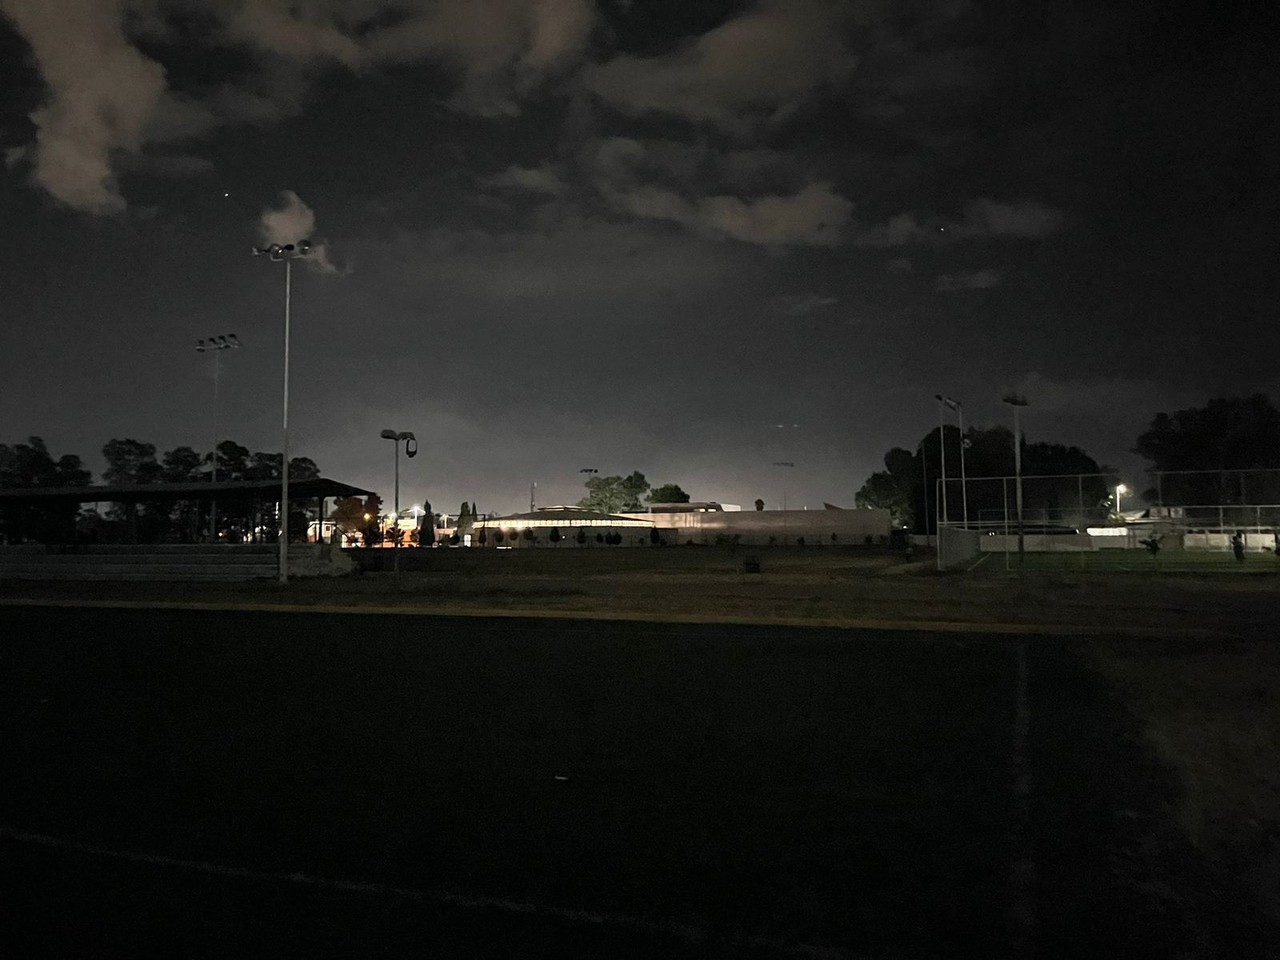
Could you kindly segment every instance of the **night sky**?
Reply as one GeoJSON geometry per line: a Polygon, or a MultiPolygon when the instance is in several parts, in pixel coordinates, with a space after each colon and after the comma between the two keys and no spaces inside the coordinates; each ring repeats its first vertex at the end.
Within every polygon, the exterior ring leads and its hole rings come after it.
{"type": "Polygon", "coordinates": [[[253,243],[313,238],[318,256],[294,269],[290,453],[313,458],[327,476],[391,494],[392,449],[381,428],[416,431],[422,452],[401,465],[402,500],[501,512],[527,508],[531,481],[541,504],[577,501],[585,467],[679,484],[695,498],[778,507],[845,505],[891,445],[913,446],[937,421],[936,392],[962,400],[968,425],[1008,423],[1005,391],[1027,394],[1027,437],[1077,445],[1143,484],[1132,442],[1153,416],[1227,393],[1280,392],[1280,206],[1277,202],[1277,65],[1274,2],[823,0],[400,0],[0,0],[0,443],[43,435],[54,457],[75,452],[99,472],[102,444],[115,437],[207,449],[212,439],[212,362],[194,340],[234,331],[246,346],[223,355],[219,433],[257,451],[280,449],[284,265],[249,256],[253,243]]]}

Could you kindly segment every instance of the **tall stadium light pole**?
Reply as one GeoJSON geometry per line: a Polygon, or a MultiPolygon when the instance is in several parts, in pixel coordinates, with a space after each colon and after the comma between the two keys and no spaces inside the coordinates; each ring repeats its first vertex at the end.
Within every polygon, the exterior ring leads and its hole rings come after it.
{"type": "Polygon", "coordinates": [[[938,401],[957,414],[957,424],[960,437],[960,457],[962,488],[963,520],[965,528],[968,529],[967,492],[967,484],[965,454],[966,443],[963,425],[963,411],[961,402],[947,396],[937,395],[938,401]]]}
{"type": "MultiPolygon", "coordinates": [[[[236,334],[228,333],[206,339],[196,340],[196,353],[212,352],[214,356],[214,443],[209,452],[209,460],[212,465],[212,476],[209,483],[218,484],[218,383],[224,349],[236,349],[243,346],[236,334]]],[[[218,539],[218,497],[210,494],[209,503],[209,539],[216,543],[218,539]]]]}
{"type": "Polygon", "coordinates": [[[291,292],[291,264],[294,259],[307,256],[311,248],[311,242],[306,239],[284,245],[273,243],[263,248],[253,247],[252,252],[255,256],[266,255],[273,261],[285,261],[284,341],[282,427],[282,440],[279,572],[279,582],[285,585],[288,581],[289,440],[288,421],[289,395],[290,328],[291,292]]]}
{"type": "Polygon", "coordinates": [[[399,522],[400,515],[399,504],[399,482],[398,471],[399,455],[401,443],[405,445],[406,455],[411,458],[417,454],[417,442],[413,432],[405,431],[398,432],[391,429],[383,429],[380,433],[381,438],[391,440],[395,444],[394,465],[394,523],[395,533],[393,541],[394,572],[395,576],[399,576],[398,558],[400,537],[399,522]]]}
{"type": "MultiPolygon", "coordinates": [[[[209,460],[212,465],[212,476],[209,483],[218,484],[218,383],[224,349],[237,349],[243,346],[236,334],[226,333],[207,339],[196,340],[196,353],[212,352],[214,356],[214,443],[209,452],[209,460]]],[[[209,503],[209,540],[218,541],[218,497],[210,494],[209,503]]]]}
{"type": "Polygon", "coordinates": [[[1025,568],[1025,550],[1023,516],[1023,495],[1021,465],[1021,453],[1022,439],[1020,423],[1020,410],[1029,405],[1025,397],[1012,392],[1003,398],[1003,402],[1013,407],[1014,415],[1014,440],[1016,491],[1015,495],[1018,538],[1019,571],[1023,572],[1025,568]]]}
{"type": "Polygon", "coordinates": [[[939,501],[941,522],[945,524],[949,521],[949,515],[947,501],[944,414],[945,401],[941,395],[935,395],[938,405],[940,452],[940,494],[939,501]]]}
{"type": "MultiPolygon", "coordinates": [[[[772,465],[776,467],[793,469],[795,467],[795,463],[791,461],[774,461],[772,465]]],[[[786,483],[784,482],[782,494],[782,510],[785,512],[787,508],[786,503],[786,496],[787,492],[786,487],[786,483]]]]}
{"type": "Polygon", "coordinates": [[[923,490],[924,497],[923,506],[924,510],[923,517],[923,527],[927,546],[929,542],[928,521],[929,498],[927,485],[928,479],[926,445],[922,439],[919,447],[921,458],[923,490]]]}

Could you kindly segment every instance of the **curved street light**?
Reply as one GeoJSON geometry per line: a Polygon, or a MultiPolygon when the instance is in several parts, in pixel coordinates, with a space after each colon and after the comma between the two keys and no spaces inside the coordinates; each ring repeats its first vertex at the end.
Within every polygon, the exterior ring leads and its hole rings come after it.
{"type": "Polygon", "coordinates": [[[291,271],[291,264],[294,259],[308,256],[312,246],[309,240],[304,239],[285,245],[273,243],[264,248],[252,247],[252,256],[268,256],[271,261],[284,261],[285,267],[284,346],[282,436],[280,531],[279,582],[283,584],[288,582],[288,533],[289,451],[288,415],[290,343],[291,271]]]}
{"type": "Polygon", "coordinates": [[[393,541],[394,573],[398,578],[399,572],[398,559],[400,535],[399,524],[400,513],[399,504],[399,484],[398,469],[400,446],[404,443],[406,455],[411,458],[416,456],[418,446],[414,433],[409,431],[397,431],[390,429],[383,429],[380,433],[381,438],[393,441],[395,445],[394,464],[394,521],[395,537],[393,541]]]}

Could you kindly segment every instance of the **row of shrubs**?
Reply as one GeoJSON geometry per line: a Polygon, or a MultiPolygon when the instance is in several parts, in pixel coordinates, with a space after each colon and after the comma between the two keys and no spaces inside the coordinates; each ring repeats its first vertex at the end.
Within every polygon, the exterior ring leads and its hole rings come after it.
{"type": "MultiPolygon", "coordinates": [[[[496,544],[515,543],[521,540],[530,543],[542,542],[530,527],[519,531],[511,528],[505,531],[500,529],[494,530],[491,535],[487,529],[481,529],[477,535],[477,539],[480,545],[487,545],[490,539],[496,544]]],[[[610,545],[617,545],[623,542],[623,535],[611,529],[606,532],[597,532],[594,536],[595,542],[610,545]]],[[[566,539],[557,527],[553,527],[548,531],[546,539],[553,544],[557,544],[566,539]]],[[[572,539],[580,545],[584,545],[592,538],[585,528],[578,528],[572,539]]],[[[648,531],[650,543],[657,545],[665,543],[656,529],[648,531]]]]}

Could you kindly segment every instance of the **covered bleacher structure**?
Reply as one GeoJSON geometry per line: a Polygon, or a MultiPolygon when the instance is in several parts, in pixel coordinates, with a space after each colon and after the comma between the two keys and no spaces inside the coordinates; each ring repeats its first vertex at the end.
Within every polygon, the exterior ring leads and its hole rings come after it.
{"type": "MultiPolygon", "coordinates": [[[[278,516],[282,482],[278,478],[258,481],[197,482],[0,489],[0,578],[55,579],[150,579],[205,580],[249,579],[276,576],[278,561],[278,516]],[[168,518],[163,536],[138,536],[147,519],[138,510],[143,506],[168,518]],[[85,504],[122,506],[108,525],[95,510],[91,516],[100,526],[86,526],[80,510],[85,504]],[[99,536],[100,529],[108,529],[110,537],[99,536]],[[208,517],[217,515],[219,522],[211,525],[208,517]]],[[[328,478],[289,479],[289,515],[306,514],[307,523],[290,524],[289,566],[298,576],[348,573],[352,564],[335,545],[307,541],[312,530],[318,542],[333,499],[370,496],[373,492],[328,478]]]]}

